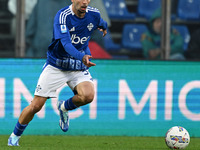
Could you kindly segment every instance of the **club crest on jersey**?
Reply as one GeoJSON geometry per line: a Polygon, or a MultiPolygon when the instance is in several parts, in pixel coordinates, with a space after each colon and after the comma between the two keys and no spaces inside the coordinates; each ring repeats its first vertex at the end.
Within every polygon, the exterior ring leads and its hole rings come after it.
{"type": "Polygon", "coordinates": [[[61,25],[61,31],[62,33],[66,33],[67,32],[67,28],[66,25],[61,25]]]}
{"type": "Polygon", "coordinates": [[[94,26],[91,22],[90,25],[89,23],[87,27],[90,32],[93,28],[94,26]]]}

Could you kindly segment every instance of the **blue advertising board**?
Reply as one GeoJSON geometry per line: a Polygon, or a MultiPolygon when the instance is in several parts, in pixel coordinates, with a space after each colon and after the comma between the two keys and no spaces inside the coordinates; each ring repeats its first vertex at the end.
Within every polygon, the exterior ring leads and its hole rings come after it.
{"type": "MultiPolygon", "coordinates": [[[[94,79],[95,90],[96,92],[94,100],[92,103],[70,112],[70,128],[67,133],[63,133],[58,125],[59,119],[56,103],[58,99],[66,100],[74,95],[68,86],[66,85],[57,90],[58,98],[49,99],[41,111],[37,113],[23,134],[52,135],[110,135],[143,136],[164,136],[167,130],[173,126],[177,125],[185,127],[193,137],[200,137],[200,62],[151,61],[117,60],[92,60],[98,65],[91,68],[90,71],[94,79]]],[[[38,79],[45,61],[44,59],[0,59],[0,134],[11,134],[22,110],[31,102],[38,79]]]]}

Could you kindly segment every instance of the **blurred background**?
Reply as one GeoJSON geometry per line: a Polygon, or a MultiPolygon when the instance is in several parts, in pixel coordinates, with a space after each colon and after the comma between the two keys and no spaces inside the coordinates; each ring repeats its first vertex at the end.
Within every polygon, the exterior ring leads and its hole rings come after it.
{"type": "MultiPolygon", "coordinates": [[[[154,48],[160,47],[162,51],[170,51],[173,47],[174,41],[169,39],[170,35],[166,35],[171,29],[174,34],[180,34],[183,40],[181,52],[185,59],[174,58],[181,60],[199,60],[199,42],[198,38],[200,34],[200,15],[199,0],[173,0],[169,1],[155,0],[95,0],[91,0],[91,6],[96,7],[100,10],[103,19],[107,21],[109,26],[108,35],[103,39],[97,30],[91,37],[90,48],[94,57],[94,58],[131,59],[170,59],[170,56],[151,58],[146,47],[149,47],[149,41],[154,41],[154,48]],[[155,11],[161,7],[162,19],[162,34],[160,33],[161,40],[153,39],[155,34],[150,31],[151,37],[147,36],[153,16],[155,11]]],[[[51,42],[53,25],[53,18],[58,10],[67,5],[71,4],[71,0],[35,0],[31,1],[23,0],[0,0],[0,57],[28,57],[45,58],[48,45],[51,42]]]]}
{"type": "MultiPolygon", "coordinates": [[[[91,68],[91,72],[94,78],[95,84],[96,94],[94,102],[71,113],[71,126],[68,135],[117,135],[140,136],[164,136],[167,130],[173,126],[180,125],[186,128],[193,137],[200,137],[200,131],[199,127],[200,117],[200,105],[199,101],[200,85],[200,5],[200,0],[91,0],[91,6],[99,9],[101,13],[102,18],[108,22],[108,33],[104,39],[99,31],[94,32],[89,43],[89,47],[92,53],[96,67],[91,68]],[[88,124],[84,126],[81,124],[88,124]]],[[[0,119],[1,123],[0,134],[10,134],[12,131],[21,111],[25,107],[31,102],[37,81],[45,61],[47,49],[51,41],[53,32],[53,20],[56,13],[59,9],[71,4],[71,0],[0,0],[0,101],[0,119]]],[[[65,99],[73,94],[67,85],[58,90],[58,98],[49,100],[41,111],[36,116],[30,126],[25,132],[25,134],[43,134],[48,135],[63,134],[60,130],[58,124],[58,113],[56,107],[56,101],[59,99],[65,99]],[[42,126],[38,125],[40,122],[42,126]]]]}

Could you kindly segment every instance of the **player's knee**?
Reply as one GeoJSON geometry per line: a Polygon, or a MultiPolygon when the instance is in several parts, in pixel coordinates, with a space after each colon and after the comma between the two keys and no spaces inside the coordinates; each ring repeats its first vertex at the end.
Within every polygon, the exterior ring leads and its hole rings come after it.
{"type": "Polygon", "coordinates": [[[30,105],[30,109],[31,113],[35,114],[36,113],[40,111],[42,107],[39,105],[35,104],[33,105],[34,104],[30,105]]]}
{"type": "Polygon", "coordinates": [[[95,96],[91,94],[91,95],[86,96],[85,100],[87,104],[88,103],[91,103],[93,101],[94,97],[95,96]]]}
{"type": "Polygon", "coordinates": [[[84,104],[87,104],[92,102],[94,98],[94,94],[95,93],[92,92],[88,93],[84,95],[83,94],[83,99],[82,100],[84,104]]]}

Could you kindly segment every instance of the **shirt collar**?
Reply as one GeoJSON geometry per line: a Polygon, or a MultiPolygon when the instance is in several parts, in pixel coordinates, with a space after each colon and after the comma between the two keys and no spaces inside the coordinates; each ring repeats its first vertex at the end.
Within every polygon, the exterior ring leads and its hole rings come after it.
{"type": "Polygon", "coordinates": [[[73,15],[75,14],[72,9],[72,3],[69,7],[71,12],[72,12],[72,16],[73,15]]]}

